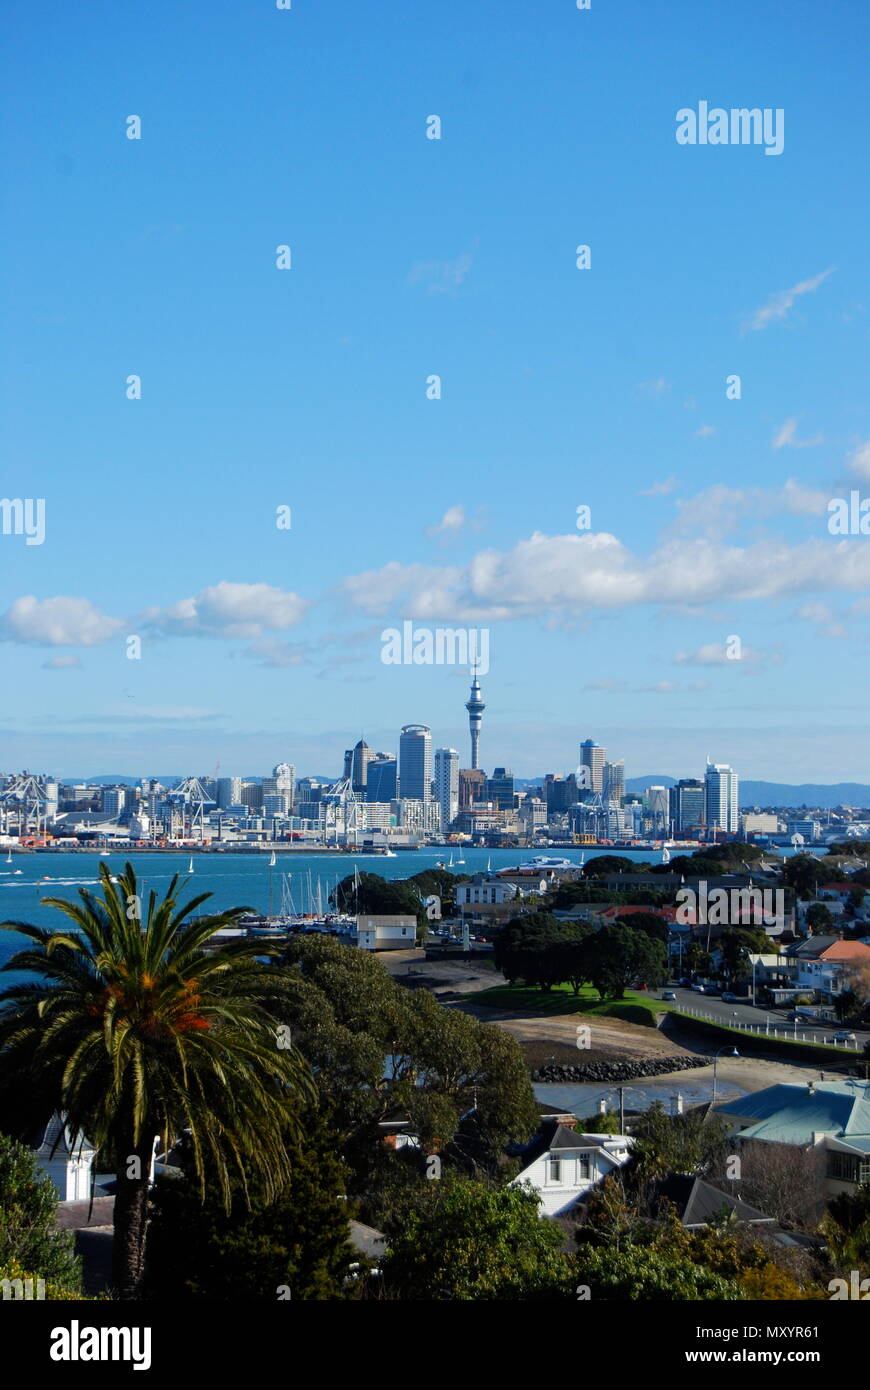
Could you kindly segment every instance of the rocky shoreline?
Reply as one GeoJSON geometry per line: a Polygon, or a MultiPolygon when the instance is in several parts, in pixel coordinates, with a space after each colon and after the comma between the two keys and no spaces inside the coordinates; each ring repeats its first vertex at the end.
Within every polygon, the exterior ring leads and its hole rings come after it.
{"type": "Polygon", "coordinates": [[[712,1058],[679,1055],[645,1060],[618,1062],[592,1062],[575,1066],[546,1064],[532,1073],[532,1081],[544,1083],[598,1082],[616,1084],[686,1070],[709,1066],[712,1058]]]}

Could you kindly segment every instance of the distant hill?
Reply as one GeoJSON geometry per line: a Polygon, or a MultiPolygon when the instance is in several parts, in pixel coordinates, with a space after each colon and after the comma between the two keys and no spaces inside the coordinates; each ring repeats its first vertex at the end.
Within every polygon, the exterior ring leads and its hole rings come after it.
{"type": "MultiPolygon", "coordinates": [[[[768,806],[830,808],[840,805],[870,807],[870,785],[858,783],[818,784],[799,784],[795,785],[753,780],[739,780],[739,801],[741,808],[757,806],[768,806]]],[[[626,792],[642,793],[650,785],[673,786],[675,778],[662,775],[626,779],[626,792]]]]}

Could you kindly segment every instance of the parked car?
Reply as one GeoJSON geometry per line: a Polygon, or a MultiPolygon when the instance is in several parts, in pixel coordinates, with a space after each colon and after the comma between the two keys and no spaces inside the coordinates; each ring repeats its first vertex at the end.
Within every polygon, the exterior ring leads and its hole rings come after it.
{"type": "Polygon", "coordinates": [[[697,992],[703,994],[705,993],[705,987],[700,984],[693,984],[691,987],[692,991],[697,992]]]}
{"type": "Polygon", "coordinates": [[[839,1031],[833,1035],[833,1040],[836,1042],[849,1043],[855,1043],[857,1040],[856,1036],[853,1032],[845,1031],[839,1031]]]}
{"type": "Polygon", "coordinates": [[[671,1001],[676,1000],[676,993],[672,990],[665,990],[662,994],[662,1001],[671,1001]]]}
{"type": "Polygon", "coordinates": [[[724,1002],[738,1002],[740,997],[730,992],[723,992],[721,997],[724,1002]]]}

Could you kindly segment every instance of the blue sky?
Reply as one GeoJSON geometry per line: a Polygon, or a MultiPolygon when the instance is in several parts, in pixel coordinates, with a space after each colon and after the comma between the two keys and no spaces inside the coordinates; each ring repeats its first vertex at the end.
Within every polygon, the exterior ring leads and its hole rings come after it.
{"type": "Polygon", "coordinates": [[[580,739],[594,737],[633,774],[697,775],[708,754],[754,779],[870,782],[866,728],[870,536],[830,536],[827,501],[870,492],[866,6],[862,3],[614,3],[391,3],[162,2],[136,7],[90,2],[82,7],[4,5],[3,162],[5,176],[3,496],[46,499],[44,544],[0,534],[1,765],[72,775],[112,772],[257,773],[286,758],[301,771],[331,772],[361,731],[375,748],[395,749],[400,725],[420,721],[467,756],[467,668],[384,666],[379,634],[403,621],[490,629],[482,760],[524,776],[576,766],[580,739]],[[699,104],[784,110],[785,149],[677,145],[675,112],[699,104]],[[740,374],[741,399],[726,400],[726,377],[740,374]],[[591,246],[591,269],[575,268],[577,245],[591,246]],[[291,246],[292,269],[276,269],[277,246],[291,246]],[[141,376],[142,400],[125,398],[129,375],[141,376]],[[128,635],[142,637],[141,660],[126,659],[128,635]],[[292,507],[292,529],[276,529],[278,506],[292,507]],[[591,507],[591,530],[577,531],[577,506],[591,507]],[[426,399],[429,375],[442,377],[442,399],[426,399]],[[128,115],[141,116],[142,139],[126,138],[128,115]],[[425,138],[431,114],[442,119],[442,139],[425,138]],[[738,635],[742,659],[724,654],[738,635]]]}

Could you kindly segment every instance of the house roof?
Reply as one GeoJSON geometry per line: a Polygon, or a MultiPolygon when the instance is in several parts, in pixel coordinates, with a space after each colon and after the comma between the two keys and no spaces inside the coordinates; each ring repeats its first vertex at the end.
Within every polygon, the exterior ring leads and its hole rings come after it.
{"type": "Polygon", "coordinates": [[[522,1148],[520,1156],[526,1168],[544,1154],[571,1151],[586,1151],[598,1148],[605,1148],[620,1136],[580,1133],[567,1127],[551,1117],[544,1117],[540,1128],[527,1145],[522,1148]]]}
{"type": "Polygon", "coordinates": [[[794,1084],[779,1084],[716,1107],[718,1114],[731,1115],[756,1121],[750,1127],[741,1131],[741,1137],[796,1144],[810,1144],[814,1133],[826,1133],[845,1139],[851,1136],[870,1136],[870,1081],[814,1083],[810,1086],[794,1084]]]}
{"type": "Polygon", "coordinates": [[[65,1123],[65,1117],[55,1112],[46,1123],[40,1126],[31,1137],[30,1148],[34,1150],[42,1157],[46,1159],[89,1156],[94,1153],[93,1144],[83,1135],[74,1136],[65,1123]]]}
{"type": "Polygon", "coordinates": [[[774,1221],[760,1210],[719,1188],[694,1175],[672,1175],[656,1184],[653,1201],[658,1205],[666,1200],[673,1202],[677,1209],[682,1224],[687,1227],[707,1225],[718,1218],[725,1207],[736,1220],[755,1223],[774,1221]]]}
{"type": "Polygon", "coordinates": [[[807,938],[791,944],[786,949],[785,954],[803,959],[817,959],[834,960],[870,956],[870,947],[866,947],[859,941],[843,941],[839,934],[825,934],[807,938]]]}

